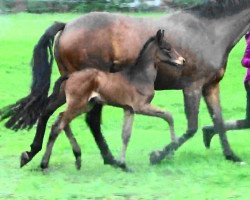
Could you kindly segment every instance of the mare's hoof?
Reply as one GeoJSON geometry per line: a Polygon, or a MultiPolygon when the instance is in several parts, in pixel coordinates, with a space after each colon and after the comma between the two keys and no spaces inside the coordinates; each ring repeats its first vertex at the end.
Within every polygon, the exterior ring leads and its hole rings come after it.
{"type": "Polygon", "coordinates": [[[81,169],[81,158],[77,158],[75,162],[76,169],[79,170],[81,169]]]}
{"type": "Polygon", "coordinates": [[[129,173],[133,173],[135,171],[131,169],[132,168],[127,167],[123,169],[123,171],[129,173]]]}
{"type": "Polygon", "coordinates": [[[119,167],[125,172],[133,172],[133,170],[127,167],[126,163],[120,162],[119,167]]]}
{"type": "Polygon", "coordinates": [[[115,164],[119,161],[117,161],[113,158],[105,158],[104,161],[104,165],[113,165],[111,166],[117,165],[115,164]]]}
{"type": "Polygon", "coordinates": [[[246,162],[242,161],[243,162],[239,162],[237,163],[241,166],[246,166],[248,164],[246,162]]]}
{"type": "Polygon", "coordinates": [[[153,151],[150,155],[150,163],[153,165],[157,164],[163,159],[162,155],[162,151],[153,151]]]}
{"type": "Polygon", "coordinates": [[[209,149],[210,148],[210,144],[213,137],[215,133],[214,132],[214,131],[205,127],[204,126],[202,130],[203,132],[203,142],[205,146],[205,147],[209,149]]]}
{"type": "Polygon", "coordinates": [[[20,159],[20,168],[21,168],[29,162],[30,160],[28,153],[26,151],[22,153],[20,159]]]}
{"type": "Polygon", "coordinates": [[[227,155],[225,156],[227,160],[229,160],[235,162],[241,163],[242,161],[239,157],[233,154],[229,155],[227,155]]]}
{"type": "Polygon", "coordinates": [[[122,163],[119,161],[113,158],[108,158],[104,160],[104,165],[110,165],[114,167],[117,167],[122,168],[122,163]]]}

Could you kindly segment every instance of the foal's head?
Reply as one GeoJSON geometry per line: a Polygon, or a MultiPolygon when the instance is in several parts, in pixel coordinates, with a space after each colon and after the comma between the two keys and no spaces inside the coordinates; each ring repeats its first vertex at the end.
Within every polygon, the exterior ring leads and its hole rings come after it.
{"type": "Polygon", "coordinates": [[[155,63],[158,63],[163,62],[172,65],[176,66],[180,65],[184,65],[185,61],[185,59],[173,48],[169,42],[168,43],[165,37],[164,39],[164,30],[158,30],[155,37],[156,50],[155,53],[155,63]]]}

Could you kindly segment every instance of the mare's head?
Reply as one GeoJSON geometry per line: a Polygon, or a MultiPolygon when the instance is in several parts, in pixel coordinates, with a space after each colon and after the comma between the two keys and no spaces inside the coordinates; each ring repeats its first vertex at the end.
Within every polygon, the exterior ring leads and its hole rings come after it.
{"type": "Polygon", "coordinates": [[[160,63],[166,63],[173,66],[180,66],[184,65],[185,61],[185,60],[172,46],[164,37],[164,30],[158,30],[155,37],[156,50],[155,53],[155,64],[160,63]]]}

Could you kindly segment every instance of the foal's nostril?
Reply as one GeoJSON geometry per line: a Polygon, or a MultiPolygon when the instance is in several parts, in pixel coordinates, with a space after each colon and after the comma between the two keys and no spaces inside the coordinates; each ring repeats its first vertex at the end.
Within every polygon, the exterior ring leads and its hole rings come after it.
{"type": "Polygon", "coordinates": [[[183,64],[187,63],[186,62],[186,61],[183,57],[183,64]]]}
{"type": "Polygon", "coordinates": [[[179,57],[179,60],[183,63],[181,64],[185,64],[186,61],[185,58],[181,57],[179,57]]]}

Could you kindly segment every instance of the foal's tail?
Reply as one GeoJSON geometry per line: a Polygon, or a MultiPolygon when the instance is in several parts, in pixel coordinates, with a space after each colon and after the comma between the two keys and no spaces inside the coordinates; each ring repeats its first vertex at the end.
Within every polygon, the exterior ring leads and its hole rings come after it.
{"type": "Polygon", "coordinates": [[[25,129],[25,128],[30,129],[36,122],[45,108],[48,102],[48,95],[50,84],[51,71],[53,60],[53,53],[52,49],[55,35],[60,31],[63,30],[66,24],[64,23],[55,22],[54,24],[47,29],[38,42],[33,51],[32,66],[32,75],[33,79],[31,87],[31,91],[29,95],[21,99],[14,104],[5,107],[0,110],[0,121],[8,119],[5,125],[6,127],[14,130],[25,129]]]}

